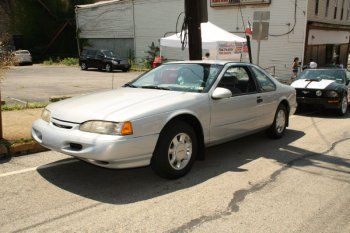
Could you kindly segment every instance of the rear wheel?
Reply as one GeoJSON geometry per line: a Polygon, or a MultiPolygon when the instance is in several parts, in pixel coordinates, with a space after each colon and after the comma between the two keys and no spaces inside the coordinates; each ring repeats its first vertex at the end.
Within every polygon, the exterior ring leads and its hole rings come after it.
{"type": "Polygon", "coordinates": [[[342,99],[340,107],[338,110],[338,114],[341,116],[347,115],[346,114],[348,110],[348,102],[347,95],[348,94],[344,93],[342,99]]]}
{"type": "Polygon", "coordinates": [[[160,176],[164,178],[171,179],[176,179],[181,177],[187,174],[190,170],[195,160],[197,153],[197,138],[195,133],[192,127],[186,123],[181,121],[177,121],[168,126],[160,135],[158,143],[151,161],[151,166],[154,171],[160,176]]]}
{"type": "Polygon", "coordinates": [[[269,128],[268,133],[270,137],[276,139],[280,138],[284,135],[286,128],[288,120],[288,112],[286,108],[283,104],[280,104],[278,108],[277,109],[275,116],[274,121],[271,127],[269,128]]]}
{"type": "Polygon", "coordinates": [[[84,62],[82,62],[80,66],[82,70],[87,70],[88,68],[87,64],[84,62]]]}

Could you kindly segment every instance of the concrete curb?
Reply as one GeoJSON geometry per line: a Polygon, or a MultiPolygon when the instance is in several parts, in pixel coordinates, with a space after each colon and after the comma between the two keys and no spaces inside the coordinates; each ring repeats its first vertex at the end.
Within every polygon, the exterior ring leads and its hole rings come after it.
{"type": "Polygon", "coordinates": [[[45,151],[48,151],[48,149],[43,147],[39,144],[34,141],[29,141],[31,142],[16,143],[12,144],[9,148],[9,154],[12,156],[18,156],[30,154],[37,153],[45,151]]]}
{"type": "Polygon", "coordinates": [[[52,102],[56,102],[70,98],[74,97],[72,96],[53,96],[49,98],[49,102],[54,103],[52,102]]]}
{"type": "Polygon", "coordinates": [[[42,152],[47,151],[48,151],[48,149],[43,147],[34,141],[16,143],[12,144],[9,144],[9,143],[5,141],[0,143],[0,159],[3,159],[7,157],[15,157],[25,155],[42,152]]]}

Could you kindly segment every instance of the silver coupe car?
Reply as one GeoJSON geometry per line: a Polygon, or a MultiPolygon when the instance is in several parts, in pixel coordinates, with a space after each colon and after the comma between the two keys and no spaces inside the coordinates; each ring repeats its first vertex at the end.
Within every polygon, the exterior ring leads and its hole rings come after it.
{"type": "Polygon", "coordinates": [[[186,61],[167,63],[142,75],[118,89],[81,96],[51,104],[44,109],[41,119],[34,122],[32,129],[32,137],[43,146],[53,150],[67,154],[96,165],[108,168],[130,168],[151,165],[152,169],[160,176],[171,179],[178,178],[188,173],[196,159],[204,159],[205,147],[215,145],[266,129],[271,138],[278,138],[282,137],[288,124],[290,115],[294,114],[296,107],[296,92],[294,88],[280,83],[259,67],[251,64],[222,61],[186,61]]]}

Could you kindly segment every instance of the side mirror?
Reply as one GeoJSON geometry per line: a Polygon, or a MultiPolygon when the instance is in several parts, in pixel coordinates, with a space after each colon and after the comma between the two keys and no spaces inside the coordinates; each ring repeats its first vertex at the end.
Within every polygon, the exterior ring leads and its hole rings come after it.
{"type": "Polygon", "coordinates": [[[215,99],[221,99],[228,98],[232,97],[232,92],[229,90],[225,88],[217,87],[214,91],[212,95],[212,98],[215,99]]]}

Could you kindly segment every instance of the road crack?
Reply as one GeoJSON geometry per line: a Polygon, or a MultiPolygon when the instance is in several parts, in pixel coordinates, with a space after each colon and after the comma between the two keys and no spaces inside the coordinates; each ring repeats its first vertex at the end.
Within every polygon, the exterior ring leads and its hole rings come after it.
{"type": "Polygon", "coordinates": [[[296,163],[305,159],[316,156],[320,155],[324,155],[329,153],[334,150],[337,145],[345,141],[350,140],[350,136],[336,141],[331,144],[330,148],[323,152],[319,153],[313,152],[315,153],[308,153],[301,156],[297,158],[291,160],[279,169],[272,173],[268,179],[254,185],[247,189],[242,189],[237,191],[233,193],[233,197],[228,205],[224,211],[218,212],[211,215],[207,215],[196,218],[178,227],[166,232],[172,233],[179,232],[187,232],[207,222],[213,221],[222,218],[222,217],[231,215],[233,213],[238,212],[240,208],[240,204],[244,201],[248,194],[254,193],[259,191],[268,185],[275,182],[280,174],[292,167],[296,163]]]}

